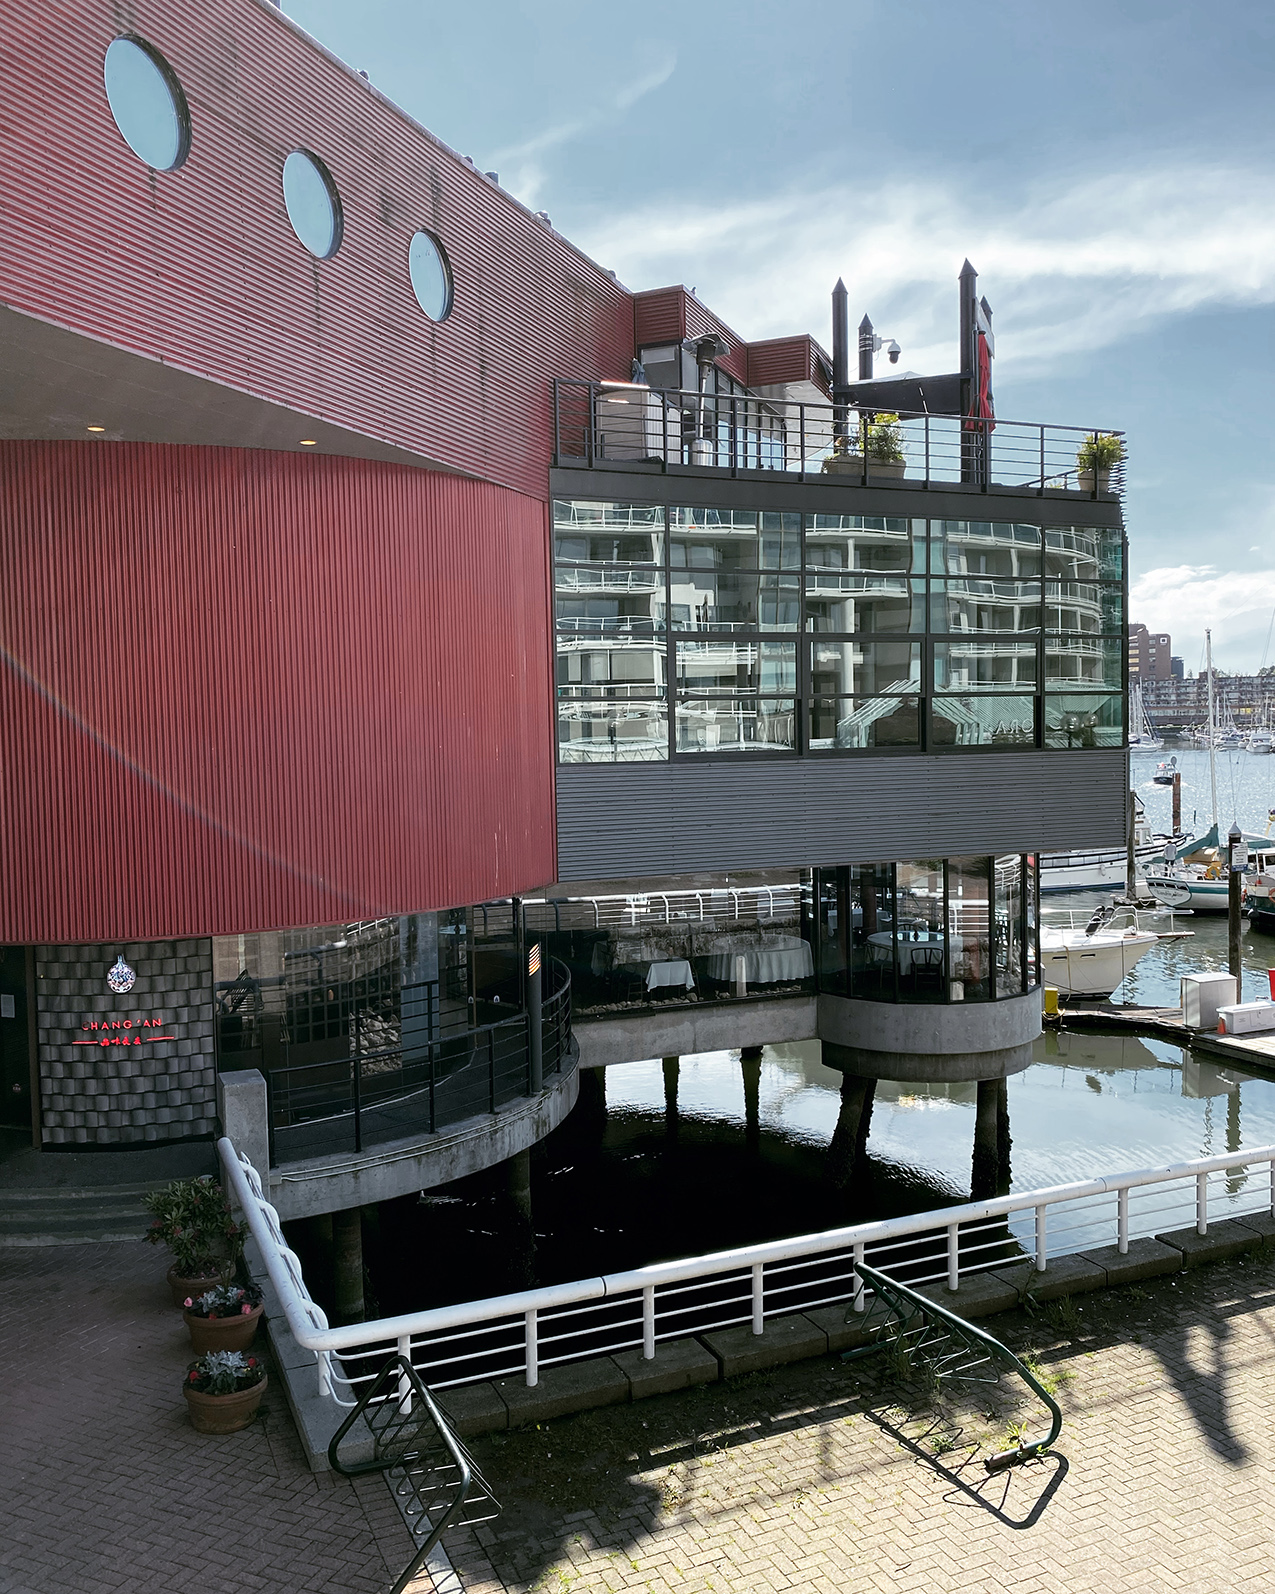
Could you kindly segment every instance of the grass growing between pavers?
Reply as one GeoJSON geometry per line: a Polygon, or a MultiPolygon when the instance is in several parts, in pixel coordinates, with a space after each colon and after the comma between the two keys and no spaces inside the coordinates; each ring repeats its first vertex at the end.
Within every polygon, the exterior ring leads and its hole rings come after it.
{"type": "MultiPolygon", "coordinates": [[[[1030,1365],[1063,1407],[1065,1422],[1055,1455],[1005,1481],[1000,1506],[983,1489],[980,1455],[1010,1445],[1042,1419],[1039,1402],[1003,1396],[955,1398],[883,1353],[851,1364],[829,1357],[475,1440],[472,1448],[504,1506],[503,1518],[453,1547],[468,1590],[715,1589],[862,1587],[887,1546],[921,1565],[928,1523],[943,1523],[950,1568],[960,1569],[962,1539],[970,1546],[972,1587],[1001,1588],[978,1557],[990,1533],[1062,1534],[1054,1558],[1085,1532],[1074,1520],[1080,1495],[1068,1458],[1115,1468],[1132,1494],[1126,1504],[1156,1518],[1155,1421],[1138,1421],[1124,1455],[1114,1413],[1126,1402],[1164,1406],[1163,1455],[1175,1454],[1175,1439],[1200,1445],[1220,1467],[1246,1464],[1254,1453],[1227,1417],[1234,1381],[1225,1364],[1235,1328],[1253,1313],[1271,1313],[1259,1339],[1275,1330],[1275,1260],[1269,1247],[1235,1260],[1082,1296],[1032,1302],[983,1324],[1030,1365]],[[801,1573],[802,1554],[818,1558],[801,1573]]],[[[1086,1552],[1121,1571],[1120,1551],[1114,1539],[1086,1552]]]]}

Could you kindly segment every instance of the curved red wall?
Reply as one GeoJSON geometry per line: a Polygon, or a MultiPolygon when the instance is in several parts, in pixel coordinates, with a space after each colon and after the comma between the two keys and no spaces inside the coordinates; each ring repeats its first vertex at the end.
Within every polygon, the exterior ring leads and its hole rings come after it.
{"type": "Polygon", "coordinates": [[[31,943],[163,938],[341,921],[482,901],[545,883],[554,873],[547,528],[543,503],[488,483],[363,461],[264,452],[120,444],[0,442],[0,752],[6,769],[0,818],[0,941],[31,943]]]}

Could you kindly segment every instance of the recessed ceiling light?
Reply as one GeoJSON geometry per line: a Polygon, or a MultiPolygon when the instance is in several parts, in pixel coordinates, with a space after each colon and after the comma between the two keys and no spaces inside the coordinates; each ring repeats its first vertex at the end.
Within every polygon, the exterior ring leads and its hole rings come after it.
{"type": "Polygon", "coordinates": [[[317,446],[317,440],[311,439],[302,439],[300,442],[301,446],[317,446]]]}
{"type": "Polygon", "coordinates": [[[96,433],[101,433],[105,432],[106,428],[99,425],[90,425],[86,428],[89,432],[96,433]]]}

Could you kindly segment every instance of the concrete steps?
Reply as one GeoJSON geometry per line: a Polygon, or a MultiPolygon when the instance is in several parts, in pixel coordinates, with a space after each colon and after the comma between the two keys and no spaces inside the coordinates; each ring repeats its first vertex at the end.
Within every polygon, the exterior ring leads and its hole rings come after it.
{"type": "Polygon", "coordinates": [[[142,1200],[151,1189],[162,1188],[166,1180],[148,1184],[78,1189],[0,1189],[0,1248],[141,1239],[152,1219],[142,1200]]]}

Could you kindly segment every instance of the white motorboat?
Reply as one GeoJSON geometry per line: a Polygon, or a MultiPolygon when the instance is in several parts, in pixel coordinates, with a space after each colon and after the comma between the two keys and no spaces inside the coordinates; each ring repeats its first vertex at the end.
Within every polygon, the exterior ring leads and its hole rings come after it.
{"type": "MultiPolygon", "coordinates": [[[[1040,892],[1045,893],[1098,889],[1116,891],[1123,890],[1127,882],[1127,850],[1121,847],[1042,854],[1040,860],[1040,892]]],[[[1135,794],[1135,864],[1139,871],[1155,868],[1163,862],[1166,847],[1180,848],[1189,841],[1184,835],[1171,836],[1152,834],[1141,801],[1135,794]]]]}
{"type": "Polygon", "coordinates": [[[1155,933],[1131,925],[1127,928],[1110,928],[1101,909],[1085,928],[1063,928],[1042,924],[1040,932],[1041,984],[1054,988],[1064,995],[1104,997],[1111,995],[1140,960],[1160,938],[1155,933]]]}
{"type": "Polygon", "coordinates": [[[1247,751],[1252,754],[1269,755],[1275,750],[1275,737],[1270,730],[1262,729],[1252,730],[1249,735],[1247,743],[1247,751]]]}

